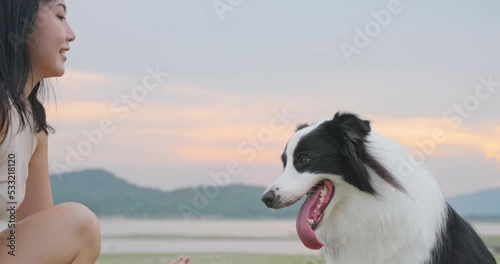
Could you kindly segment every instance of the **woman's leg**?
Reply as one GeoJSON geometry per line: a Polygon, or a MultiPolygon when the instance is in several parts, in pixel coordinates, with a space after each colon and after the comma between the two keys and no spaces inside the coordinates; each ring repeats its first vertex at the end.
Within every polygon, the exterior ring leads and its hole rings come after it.
{"type": "Polygon", "coordinates": [[[64,203],[36,213],[24,219],[16,224],[15,231],[15,256],[9,255],[9,242],[10,229],[3,230],[0,234],[0,263],[13,263],[68,264],[94,264],[100,254],[101,244],[100,226],[96,215],[84,205],[76,203],[64,203]]]}

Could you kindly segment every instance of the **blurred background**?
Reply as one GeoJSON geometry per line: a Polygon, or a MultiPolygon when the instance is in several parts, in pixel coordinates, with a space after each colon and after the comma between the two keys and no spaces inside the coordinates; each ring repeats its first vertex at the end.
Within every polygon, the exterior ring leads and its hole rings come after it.
{"type": "Polygon", "coordinates": [[[69,53],[65,76],[54,81],[55,89],[47,103],[48,119],[57,132],[50,136],[50,167],[56,201],[76,200],[84,203],[96,212],[103,222],[103,263],[125,262],[119,255],[147,253],[144,258],[130,263],[164,263],[172,255],[152,257],[152,253],[191,254],[205,263],[294,263],[322,263],[296,237],[294,219],[297,207],[281,212],[270,212],[260,201],[261,192],[278,177],[282,168],[280,157],[287,140],[298,125],[332,117],[338,111],[354,112],[371,121],[375,131],[400,142],[412,150],[411,160],[425,164],[435,175],[444,193],[463,215],[467,215],[494,249],[500,240],[500,210],[500,92],[500,3],[494,0],[466,1],[302,1],[188,0],[102,1],[68,1],[68,21],[77,35],[69,53]]]}

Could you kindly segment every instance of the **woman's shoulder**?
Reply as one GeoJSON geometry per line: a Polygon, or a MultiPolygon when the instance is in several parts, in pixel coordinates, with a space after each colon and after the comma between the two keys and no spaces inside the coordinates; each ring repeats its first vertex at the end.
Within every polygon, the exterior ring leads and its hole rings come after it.
{"type": "MultiPolygon", "coordinates": [[[[6,114],[0,113],[0,126],[2,126],[2,121],[4,122],[2,127],[0,127],[0,145],[4,142],[7,137],[8,133],[9,133],[15,129],[19,129],[21,124],[21,116],[24,113],[20,113],[11,105],[8,110],[6,114]]],[[[29,131],[33,131],[35,122],[30,118],[32,118],[31,114],[26,116],[23,116],[23,120],[25,125],[21,128],[24,129],[29,128],[29,131]]]]}

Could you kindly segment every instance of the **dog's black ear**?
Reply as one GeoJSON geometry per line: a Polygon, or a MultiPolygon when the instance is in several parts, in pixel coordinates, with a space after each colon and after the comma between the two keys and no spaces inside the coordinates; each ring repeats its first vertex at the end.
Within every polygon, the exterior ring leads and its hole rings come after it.
{"type": "Polygon", "coordinates": [[[371,130],[369,121],[360,119],[359,117],[354,114],[348,113],[336,113],[333,119],[329,123],[329,132],[336,140],[340,145],[340,151],[343,157],[343,166],[342,170],[346,181],[361,190],[369,193],[373,193],[375,192],[370,182],[370,177],[364,163],[365,157],[367,156],[365,147],[366,137],[371,130]]]}
{"type": "Polygon", "coordinates": [[[343,113],[337,112],[333,118],[332,123],[337,123],[338,127],[345,133],[354,138],[364,137],[368,135],[371,130],[370,121],[360,119],[357,115],[350,113],[343,113]]]}
{"type": "Polygon", "coordinates": [[[372,194],[376,193],[370,182],[370,177],[365,165],[362,155],[364,155],[363,151],[356,150],[352,144],[349,143],[343,146],[344,149],[341,150],[344,159],[343,162],[342,170],[345,181],[356,187],[360,190],[372,194]]]}
{"type": "Polygon", "coordinates": [[[345,142],[345,143],[352,144],[354,149],[357,149],[357,146],[364,143],[367,136],[371,130],[370,123],[369,121],[360,119],[357,115],[349,113],[340,113],[338,112],[330,122],[328,127],[330,134],[335,136],[338,139],[345,142]]]}

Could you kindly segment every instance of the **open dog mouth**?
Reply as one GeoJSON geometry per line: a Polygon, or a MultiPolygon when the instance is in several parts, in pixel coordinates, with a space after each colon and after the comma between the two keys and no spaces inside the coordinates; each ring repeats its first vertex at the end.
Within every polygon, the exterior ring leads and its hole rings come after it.
{"type": "Polygon", "coordinates": [[[307,195],[307,199],[301,207],[296,222],[296,226],[297,232],[301,240],[306,247],[316,250],[321,248],[323,245],[318,239],[314,232],[322,220],[324,211],[331,201],[334,195],[335,189],[334,183],[328,180],[323,180],[310,189],[307,195]]]}

